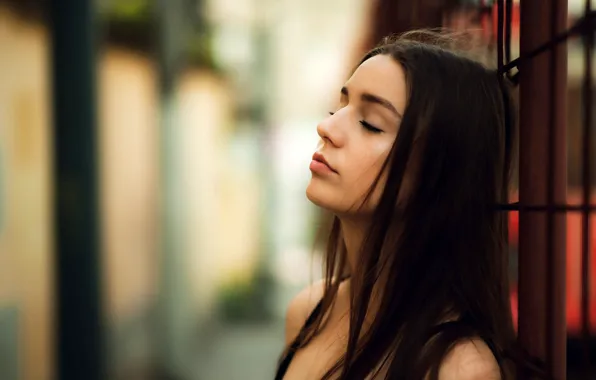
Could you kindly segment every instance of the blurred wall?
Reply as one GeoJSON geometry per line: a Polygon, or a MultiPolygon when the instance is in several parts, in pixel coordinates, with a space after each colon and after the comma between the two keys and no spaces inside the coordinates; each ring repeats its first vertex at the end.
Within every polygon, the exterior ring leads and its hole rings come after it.
{"type": "Polygon", "coordinates": [[[50,336],[52,296],[51,285],[51,235],[50,136],[49,76],[47,63],[49,50],[47,36],[43,27],[26,23],[0,7],[0,157],[0,308],[16,308],[18,317],[18,349],[20,378],[35,380],[49,379],[51,370],[50,336]]]}
{"type": "Polygon", "coordinates": [[[257,263],[260,240],[260,217],[259,206],[261,187],[254,152],[259,142],[235,130],[232,108],[232,96],[227,82],[222,78],[203,71],[189,70],[180,77],[178,92],[180,130],[176,132],[179,144],[175,159],[180,174],[175,181],[183,200],[183,215],[182,234],[189,265],[187,275],[190,279],[195,310],[201,318],[213,316],[217,293],[220,287],[239,280],[247,280],[257,263]]]}
{"type": "Polygon", "coordinates": [[[159,100],[157,94],[154,65],[147,58],[122,50],[111,49],[104,52],[99,68],[100,106],[100,123],[99,136],[101,159],[100,169],[102,224],[104,259],[104,277],[106,281],[106,305],[111,317],[130,314],[146,306],[156,292],[156,261],[158,246],[157,232],[158,226],[158,198],[157,185],[159,100]]]}
{"type": "MultiPolygon", "coordinates": [[[[16,311],[18,316],[15,326],[6,325],[6,329],[18,326],[18,347],[8,347],[18,351],[20,380],[43,380],[52,378],[52,297],[51,129],[50,47],[46,28],[19,18],[6,9],[0,8],[0,167],[0,310],[16,311]]],[[[135,329],[134,325],[148,322],[158,289],[160,234],[160,134],[159,119],[160,103],[156,65],[148,56],[109,46],[100,53],[97,67],[100,169],[104,292],[108,327],[108,344],[118,362],[110,365],[125,366],[149,358],[152,328],[149,324],[135,329]]],[[[250,136],[232,135],[233,123],[231,99],[226,81],[209,73],[191,69],[181,75],[177,89],[179,120],[176,132],[179,143],[176,150],[177,176],[174,184],[183,198],[183,243],[193,315],[197,322],[212,317],[217,293],[222,284],[247,275],[256,264],[259,247],[259,215],[260,187],[256,163],[250,163],[255,142],[250,136]]],[[[0,339],[4,326],[0,322],[0,339]]]]}

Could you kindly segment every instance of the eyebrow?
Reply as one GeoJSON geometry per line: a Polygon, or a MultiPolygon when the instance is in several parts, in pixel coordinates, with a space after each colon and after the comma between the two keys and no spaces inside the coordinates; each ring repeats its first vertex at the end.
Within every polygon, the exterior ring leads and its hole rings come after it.
{"type": "MultiPolygon", "coordinates": [[[[361,93],[361,101],[370,103],[377,104],[387,109],[393,113],[398,117],[401,118],[403,117],[400,112],[398,112],[391,102],[379,96],[368,93],[361,93]]],[[[344,86],[341,90],[341,94],[346,95],[344,96],[349,96],[348,88],[344,86]]]]}

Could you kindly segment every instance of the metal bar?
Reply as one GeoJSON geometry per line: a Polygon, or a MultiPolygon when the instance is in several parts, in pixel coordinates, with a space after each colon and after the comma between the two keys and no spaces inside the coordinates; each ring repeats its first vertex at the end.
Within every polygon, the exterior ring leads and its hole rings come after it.
{"type": "MultiPolygon", "coordinates": [[[[555,121],[557,116],[556,103],[557,102],[555,89],[557,77],[557,59],[555,51],[553,49],[549,55],[549,73],[548,80],[550,91],[548,94],[548,162],[547,166],[548,170],[547,185],[547,201],[549,206],[554,203],[555,169],[555,161],[557,152],[556,145],[556,138],[555,133],[557,126],[555,121]]],[[[557,356],[552,352],[556,344],[552,338],[553,330],[553,323],[556,316],[552,315],[549,311],[554,303],[552,297],[554,290],[562,285],[555,282],[555,266],[553,261],[555,257],[554,220],[554,214],[550,209],[547,213],[547,265],[546,292],[545,296],[547,305],[546,313],[547,321],[545,333],[547,337],[547,362],[553,375],[555,371],[553,362],[557,356]]],[[[550,5],[551,6],[550,19],[550,39],[552,40],[556,35],[557,4],[553,1],[550,5]]]]}
{"type": "Polygon", "coordinates": [[[506,72],[515,67],[520,66],[523,61],[530,60],[539,55],[550,51],[556,44],[565,43],[572,36],[585,33],[589,30],[594,30],[596,23],[596,11],[591,11],[590,13],[585,15],[568,29],[558,34],[546,42],[536,47],[532,50],[524,53],[519,57],[506,64],[501,68],[501,72],[506,72]]]}
{"type": "Polygon", "coordinates": [[[511,204],[505,204],[497,206],[498,210],[503,211],[514,211],[537,212],[551,212],[555,213],[582,212],[596,212],[596,204],[585,204],[573,205],[567,204],[559,205],[561,204],[545,205],[524,205],[517,203],[513,203],[511,204]]]}
{"type": "Polygon", "coordinates": [[[506,22],[505,29],[505,63],[509,63],[511,60],[511,45],[512,33],[513,11],[513,0],[506,0],[505,9],[505,18],[506,22]]]}
{"type": "Polygon", "coordinates": [[[95,79],[96,44],[95,40],[94,3],[89,0],[56,0],[51,3],[53,98],[54,129],[53,133],[54,173],[54,238],[57,300],[56,315],[56,328],[57,380],[97,380],[105,378],[102,333],[102,314],[101,310],[99,228],[97,202],[97,134],[95,99],[96,88],[95,79]]]}
{"type": "MultiPolygon", "coordinates": [[[[590,312],[589,314],[590,286],[589,272],[590,266],[590,235],[591,231],[590,224],[590,211],[587,206],[591,203],[591,187],[592,183],[591,174],[591,129],[593,125],[593,117],[592,108],[593,104],[592,91],[593,76],[592,73],[592,57],[594,42],[594,31],[588,31],[584,36],[584,78],[582,92],[583,90],[583,134],[582,159],[583,201],[583,205],[586,206],[582,212],[581,269],[582,267],[581,280],[581,310],[582,322],[581,327],[583,346],[583,356],[584,362],[583,375],[586,380],[591,378],[590,353],[589,343],[590,335],[590,312]]],[[[591,0],[585,0],[585,16],[591,13],[591,0]]]]}
{"type": "MultiPolygon", "coordinates": [[[[520,203],[525,205],[562,204],[566,203],[566,130],[565,126],[566,110],[566,44],[560,43],[549,52],[520,62],[520,203]],[[551,164],[545,168],[544,162],[551,164]]],[[[555,379],[565,379],[566,371],[565,270],[565,244],[566,222],[564,214],[527,212],[521,210],[519,232],[519,338],[521,343],[532,354],[544,360],[555,379]]],[[[520,41],[521,55],[525,56],[550,40],[566,28],[567,0],[553,0],[550,7],[545,7],[543,0],[521,0],[520,41]]]]}
{"type": "Polygon", "coordinates": [[[497,67],[501,71],[504,64],[503,52],[504,54],[504,0],[498,0],[497,3],[497,67]]]}

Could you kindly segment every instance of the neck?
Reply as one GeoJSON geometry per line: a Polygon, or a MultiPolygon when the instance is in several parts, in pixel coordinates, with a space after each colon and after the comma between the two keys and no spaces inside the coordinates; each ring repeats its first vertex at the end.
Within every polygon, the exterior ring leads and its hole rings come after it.
{"type": "Polygon", "coordinates": [[[359,257],[361,248],[369,222],[363,218],[340,217],[341,233],[346,248],[348,269],[350,274],[354,274],[360,268],[359,261],[359,257]]]}
{"type": "MultiPolygon", "coordinates": [[[[362,245],[367,231],[370,224],[370,219],[364,218],[354,218],[340,217],[341,234],[346,248],[348,270],[352,278],[361,270],[363,266],[360,258],[362,245]]],[[[375,284],[370,299],[365,324],[368,325],[373,319],[380,305],[380,292],[383,287],[386,280],[385,276],[381,276],[375,284]]],[[[353,282],[350,279],[350,288],[353,282]]]]}

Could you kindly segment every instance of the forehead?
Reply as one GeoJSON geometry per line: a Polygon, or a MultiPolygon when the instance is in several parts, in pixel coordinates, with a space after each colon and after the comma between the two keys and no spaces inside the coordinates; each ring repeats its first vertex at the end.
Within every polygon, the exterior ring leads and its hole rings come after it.
{"type": "Polygon", "coordinates": [[[391,102],[399,112],[403,114],[406,104],[407,89],[406,85],[405,74],[401,65],[394,59],[387,55],[376,55],[362,63],[354,72],[346,84],[350,92],[359,93],[367,92],[383,98],[391,102]]]}

